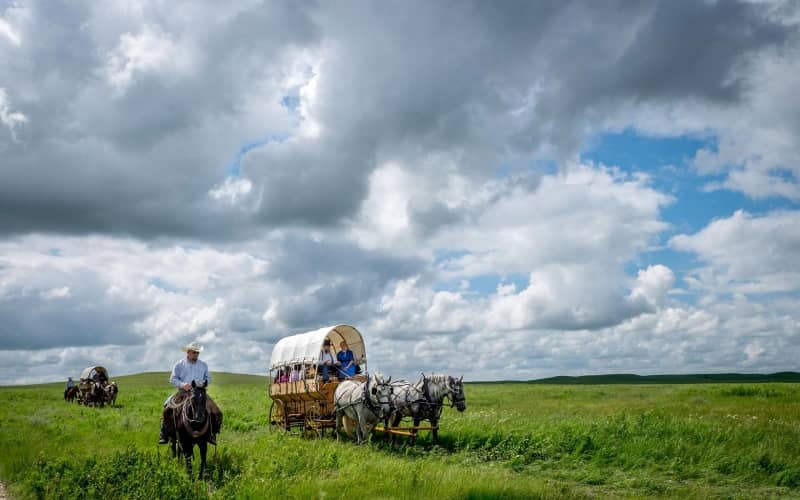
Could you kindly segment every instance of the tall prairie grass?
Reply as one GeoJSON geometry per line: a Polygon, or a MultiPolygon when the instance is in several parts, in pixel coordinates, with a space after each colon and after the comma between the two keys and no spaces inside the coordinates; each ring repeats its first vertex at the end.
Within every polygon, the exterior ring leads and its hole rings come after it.
{"type": "Polygon", "coordinates": [[[216,374],[210,393],[226,414],[218,448],[209,452],[209,471],[204,481],[189,479],[181,462],[171,458],[166,447],[156,445],[161,403],[170,392],[165,373],[151,373],[119,378],[119,406],[95,409],[62,402],[60,384],[0,388],[0,478],[7,482],[12,498],[301,498],[632,498],[651,497],[800,498],[800,384],[604,385],[466,384],[467,412],[444,409],[440,446],[434,447],[425,432],[413,448],[376,436],[370,445],[268,432],[266,378],[246,375],[216,374]]]}

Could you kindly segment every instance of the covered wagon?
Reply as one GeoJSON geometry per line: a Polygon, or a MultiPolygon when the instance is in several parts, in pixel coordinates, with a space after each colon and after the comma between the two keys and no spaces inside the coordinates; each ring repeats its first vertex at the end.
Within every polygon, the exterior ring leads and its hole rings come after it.
{"type": "Polygon", "coordinates": [[[94,406],[102,406],[106,403],[105,388],[109,381],[109,375],[107,369],[101,366],[90,366],[83,370],[80,377],[78,399],[79,404],[94,406]]]}
{"type": "Polygon", "coordinates": [[[355,327],[347,325],[336,325],[285,337],[278,342],[273,349],[270,363],[269,378],[269,395],[272,401],[268,419],[271,430],[289,431],[294,430],[319,436],[324,435],[326,429],[335,427],[334,393],[339,383],[346,378],[366,380],[360,373],[366,372],[366,349],[363,337],[355,327]],[[350,376],[335,366],[330,367],[327,382],[323,377],[321,366],[321,357],[324,345],[328,342],[334,361],[338,352],[341,341],[345,341],[353,353],[357,373],[350,376]]]}

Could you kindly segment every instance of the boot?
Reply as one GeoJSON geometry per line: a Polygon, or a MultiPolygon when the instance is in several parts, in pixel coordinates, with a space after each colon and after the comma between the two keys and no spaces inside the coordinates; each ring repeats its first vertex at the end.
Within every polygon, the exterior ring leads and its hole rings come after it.
{"type": "Polygon", "coordinates": [[[169,440],[168,439],[163,423],[162,423],[160,431],[160,437],[158,443],[159,444],[167,444],[169,440]]]}

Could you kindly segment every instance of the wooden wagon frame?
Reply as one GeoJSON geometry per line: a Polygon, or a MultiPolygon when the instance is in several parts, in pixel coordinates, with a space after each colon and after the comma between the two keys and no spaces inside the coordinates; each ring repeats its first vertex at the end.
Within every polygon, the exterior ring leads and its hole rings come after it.
{"type": "MultiPolygon", "coordinates": [[[[344,378],[334,367],[330,371],[330,380],[324,383],[319,367],[320,356],[325,340],[331,340],[331,352],[335,359],[340,342],[344,339],[352,351],[357,363],[366,374],[366,352],[365,343],[361,334],[355,327],[348,325],[336,325],[282,338],[273,348],[270,365],[268,394],[272,401],[269,410],[268,421],[270,431],[295,432],[322,438],[326,430],[335,428],[336,420],[334,400],[334,393],[339,383],[344,378]],[[281,376],[287,370],[293,370],[297,374],[288,381],[281,381],[281,376]]],[[[353,379],[364,381],[364,375],[354,375],[353,379]]]]}

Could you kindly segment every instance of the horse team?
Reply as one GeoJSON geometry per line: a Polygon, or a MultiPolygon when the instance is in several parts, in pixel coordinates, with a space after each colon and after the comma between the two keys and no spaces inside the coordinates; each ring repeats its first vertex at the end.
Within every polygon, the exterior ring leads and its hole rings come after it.
{"type": "Polygon", "coordinates": [[[412,445],[420,428],[420,423],[425,420],[429,422],[434,444],[438,444],[438,427],[445,399],[449,400],[451,406],[462,412],[466,410],[466,400],[463,385],[463,377],[458,378],[440,374],[423,375],[416,383],[400,380],[393,381],[379,373],[375,373],[362,382],[354,380],[347,380],[339,384],[334,394],[334,401],[336,413],[336,434],[343,430],[349,435],[355,434],[356,441],[360,444],[368,440],[379,422],[384,424],[382,431],[391,433],[393,443],[397,435],[408,435],[412,445]],[[406,416],[413,421],[413,426],[405,430],[397,427],[406,416]]]}
{"type": "Polygon", "coordinates": [[[79,385],[75,385],[70,377],[67,387],[64,392],[64,400],[68,402],[72,402],[77,400],[78,404],[95,407],[102,407],[106,404],[115,405],[119,390],[118,385],[113,381],[108,380],[108,373],[106,369],[100,366],[96,366],[87,368],[82,372],[79,385]]]}

